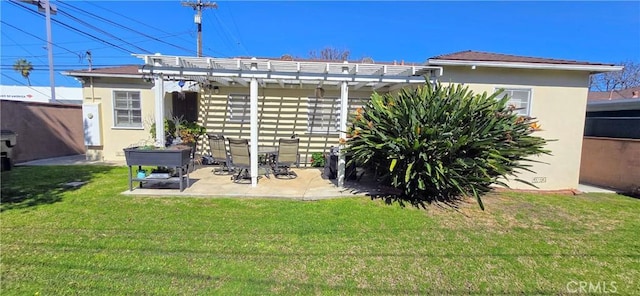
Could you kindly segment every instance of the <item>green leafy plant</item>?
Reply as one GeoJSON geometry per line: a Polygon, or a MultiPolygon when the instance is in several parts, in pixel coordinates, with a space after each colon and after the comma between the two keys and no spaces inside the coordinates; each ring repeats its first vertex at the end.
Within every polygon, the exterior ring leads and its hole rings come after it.
{"type": "MultiPolygon", "coordinates": [[[[531,134],[540,128],[534,118],[520,116],[514,112],[514,106],[506,106],[508,97],[500,98],[500,91],[490,95],[486,93],[476,94],[461,85],[444,86],[439,83],[434,85],[428,83],[414,90],[405,89],[396,94],[373,94],[370,100],[352,116],[351,124],[347,131],[346,151],[354,156],[352,160],[367,168],[378,172],[380,181],[397,189],[400,194],[394,198],[402,203],[406,201],[416,206],[434,202],[452,203],[464,196],[475,196],[480,208],[484,209],[481,196],[490,191],[492,183],[506,186],[504,177],[515,176],[521,170],[530,171],[529,156],[549,153],[544,147],[547,141],[531,134]]],[[[516,180],[532,185],[525,180],[516,180]]]]}
{"type": "Polygon", "coordinates": [[[185,143],[195,143],[200,137],[206,133],[206,130],[207,129],[195,122],[182,122],[178,127],[180,139],[185,143]]]}
{"type": "Polygon", "coordinates": [[[323,153],[319,152],[313,152],[311,156],[311,166],[314,167],[323,167],[325,164],[325,157],[323,153]]]}
{"type": "MultiPolygon", "coordinates": [[[[173,141],[175,138],[176,129],[176,125],[174,121],[165,118],[164,120],[164,124],[165,140],[166,145],[170,145],[173,141]]],[[[152,139],[155,139],[156,135],[156,123],[154,122],[150,127],[150,134],[152,139]]]]}

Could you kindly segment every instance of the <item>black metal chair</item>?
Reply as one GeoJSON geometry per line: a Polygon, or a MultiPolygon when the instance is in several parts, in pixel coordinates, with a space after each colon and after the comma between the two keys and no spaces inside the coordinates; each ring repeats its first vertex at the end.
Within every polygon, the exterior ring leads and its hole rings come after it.
{"type": "Polygon", "coordinates": [[[209,133],[207,134],[209,142],[211,157],[213,158],[213,162],[218,164],[221,166],[218,168],[213,170],[213,174],[233,173],[233,170],[229,167],[230,159],[229,153],[227,149],[225,137],[221,134],[209,133]]]}
{"type": "Polygon", "coordinates": [[[297,177],[296,173],[291,170],[291,167],[294,165],[299,168],[299,162],[300,156],[298,152],[299,148],[299,138],[287,139],[281,138],[279,140],[278,153],[277,153],[274,171],[274,176],[286,176],[290,179],[297,177]]]}
{"type": "Polygon", "coordinates": [[[250,173],[251,165],[248,140],[246,139],[234,139],[228,138],[229,146],[230,161],[228,164],[229,168],[237,172],[238,173],[230,178],[235,182],[237,182],[240,180],[250,178],[250,173]]]}

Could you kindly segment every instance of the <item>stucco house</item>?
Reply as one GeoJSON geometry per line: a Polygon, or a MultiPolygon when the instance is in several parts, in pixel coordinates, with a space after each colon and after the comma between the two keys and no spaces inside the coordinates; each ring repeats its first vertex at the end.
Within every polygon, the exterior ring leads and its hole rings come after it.
{"type": "MultiPolygon", "coordinates": [[[[301,139],[300,151],[303,166],[307,165],[312,152],[325,152],[332,146],[336,146],[346,130],[346,114],[356,108],[374,92],[385,93],[422,84],[427,79],[444,83],[463,83],[476,92],[492,92],[502,88],[511,96],[511,102],[518,107],[520,113],[538,118],[542,125],[540,136],[555,140],[548,145],[553,155],[539,157],[544,164],[534,164],[536,174],[524,173],[520,177],[546,190],[577,188],[589,77],[593,73],[622,70],[618,65],[519,56],[471,51],[464,51],[431,58],[424,64],[373,63],[244,58],[221,58],[138,55],[144,64],[101,69],[70,71],[64,74],[81,79],[83,87],[88,156],[106,160],[124,159],[123,148],[151,139],[149,128],[151,124],[176,115],[196,120],[207,128],[208,132],[220,133],[232,138],[247,138],[262,145],[276,145],[279,138],[286,138],[295,135],[301,139]]],[[[532,189],[522,183],[510,182],[514,188],[532,189]]],[[[154,140],[159,143],[165,141],[161,129],[154,140]]],[[[200,143],[199,150],[206,154],[206,143],[200,143]]]]}

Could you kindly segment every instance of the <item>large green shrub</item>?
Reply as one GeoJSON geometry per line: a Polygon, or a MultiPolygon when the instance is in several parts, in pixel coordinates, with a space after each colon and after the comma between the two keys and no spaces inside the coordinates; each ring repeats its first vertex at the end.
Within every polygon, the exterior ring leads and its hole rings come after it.
{"type": "MultiPolygon", "coordinates": [[[[528,156],[550,153],[544,147],[546,140],[531,134],[539,127],[534,118],[520,116],[513,112],[513,106],[506,106],[508,98],[502,98],[499,91],[493,94],[476,94],[461,85],[444,86],[438,83],[434,85],[428,83],[414,90],[406,89],[395,95],[374,93],[364,107],[358,109],[347,132],[346,151],[354,156],[352,160],[369,169],[377,171],[381,181],[399,190],[398,201],[424,206],[425,203],[438,202],[450,203],[464,196],[474,196],[483,210],[481,196],[489,191],[492,184],[507,185],[503,182],[507,176],[515,177],[517,172],[523,170],[529,171],[528,156]]],[[[516,177],[516,180],[533,185],[516,177]]]]}

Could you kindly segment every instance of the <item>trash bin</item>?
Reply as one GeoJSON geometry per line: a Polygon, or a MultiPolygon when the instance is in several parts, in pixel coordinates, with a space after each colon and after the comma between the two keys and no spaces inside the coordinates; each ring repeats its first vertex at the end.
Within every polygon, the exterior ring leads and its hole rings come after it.
{"type": "Polygon", "coordinates": [[[10,130],[0,130],[0,136],[1,156],[0,169],[1,171],[10,170],[12,165],[12,150],[16,143],[16,137],[17,139],[16,133],[10,130]]]}
{"type": "MultiPolygon", "coordinates": [[[[325,161],[325,170],[324,168],[325,173],[329,179],[337,179],[338,168],[339,148],[332,146],[329,153],[327,155],[325,161]]],[[[356,180],[356,168],[354,164],[345,166],[345,180],[356,180]]],[[[347,154],[345,158],[347,165],[351,159],[351,156],[347,154]]]]}

